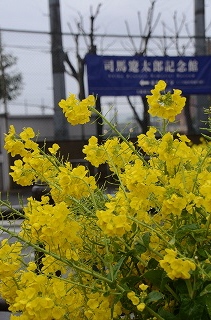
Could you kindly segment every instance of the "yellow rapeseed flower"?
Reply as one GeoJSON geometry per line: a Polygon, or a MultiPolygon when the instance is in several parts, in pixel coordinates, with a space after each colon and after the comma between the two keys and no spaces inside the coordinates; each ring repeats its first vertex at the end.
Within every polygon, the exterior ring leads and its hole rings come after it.
{"type": "Polygon", "coordinates": [[[143,303],[138,304],[137,307],[138,311],[142,312],[145,308],[146,306],[146,304],[142,302],[143,303]]]}
{"type": "Polygon", "coordinates": [[[88,140],[88,145],[84,145],[82,152],[86,155],[85,159],[90,162],[93,166],[98,167],[102,164],[107,160],[105,149],[101,146],[98,145],[98,141],[97,137],[93,136],[88,140]]]}
{"type": "Polygon", "coordinates": [[[177,255],[176,251],[175,251],[171,249],[166,249],[167,254],[165,255],[163,259],[159,261],[160,266],[165,270],[169,278],[173,280],[181,278],[182,279],[189,279],[191,275],[190,276],[190,271],[194,271],[196,267],[195,263],[188,259],[184,259],[178,258],[175,256],[177,255]]]}
{"type": "Polygon", "coordinates": [[[49,147],[48,149],[51,154],[55,155],[59,149],[60,147],[58,144],[54,143],[51,148],[49,147]]]}
{"type": "Polygon", "coordinates": [[[95,99],[93,95],[89,95],[87,98],[82,100],[82,101],[78,100],[74,94],[70,94],[68,98],[66,100],[62,99],[59,103],[59,105],[63,111],[68,122],[72,125],[84,124],[90,121],[91,113],[89,109],[90,107],[94,107],[95,103],[95,99]]]}
{"type": "Polygon", "coordinates": [[[166,83],[162,80],[161,80],[155,85],[155,89],[151,90],[152,95],[147,95],[146,97],[149,105],[149,109],[148,112],[153,116],[161,117],[162,118],[168,120],[172,123],[175,119],[175,116],[181,113],[182,110],[185,105],[186,98],[181,96],[182,91],[177,89],[173,89],[173,93],[168,92],[163,94],[161,92],[165,90],[166,86],[166,83]]]}
{"type": "Polygon", "coordinates": [[[139,285],[139,288],[143,291],[147,290],[147,289],[149,286],[142,283],[142,284],[139,285]]]}

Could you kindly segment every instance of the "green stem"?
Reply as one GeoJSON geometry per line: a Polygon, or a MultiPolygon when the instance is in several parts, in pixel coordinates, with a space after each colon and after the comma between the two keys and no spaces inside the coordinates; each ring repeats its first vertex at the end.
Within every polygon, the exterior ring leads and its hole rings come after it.
{"type": "MultiPolygon", "coordinates": [[[[153,232],[155,232],[162,241],[168,245],[168,247],[172,247],[169,243],[169,241],[165,239],[163,235],[158,231],[156,230],[154,226],[152,227],[149,225],[135,218],[129,216],[128,218],[133,221],[140,225],[145,227],[153,232]]],[[[157,223],[153,221],[153,223],[155,223],[157,227],[159,227],[160,231],[164,233],[169,239],[169,235],[160,227],[158,225],[157,223]]],[[[161,255],[158,253],[159,256],[163,258],[163,255],[161,255]]]]}
{"type": "Polygon", "coordinates": [[[203,157],[199,167],[197,171],[195,179],[192,181],[194,181],[192,191],[193,194],[194,192],[195,187],[197,187],[198,180],[198,176],[201,171],[201,168],[203,164],[204,164],[206,159],[210,156],[211,149],[211,145],[209,148],[208,146],[208,150],[205,156],[203,157]]]}
{"type": "MultiPolygon", "coordinates": [[[[114,280],[113,268],[112,263],[114,261],[110,261],[108,262],[109,268],[109,270],[112,283],[114,280]]],[[[107,240],[105,244],[106,253],[107,257],[110,253],[109,252],[108,244],[108,242],[107,240]]],[[[103,264],[106,265],[106,263],[103,264]]]]}
{"type": "Polygon", "coordinates": [[[188,291],[190,298],[192,299],[194,295],[194,291],[192,287],[190,279],[189,279],[185,280],[185,281],[188,291]]]}
{"type": "MultiPolygon", "coordinates": [[[[113,163],[112,158],[112,157],[109,158],[109,162],[112,166],[112,169],[114,173],[118,178],[118,181],[119,185],[125,196],[127,199],[127,196],[125,188],[121,178],[121,175],[120,175],[116,165],[113,163]]],[[[109,157],[109,154],[106,155],[109,157]]]]}
{"type": "Polygon", "coordinates": [[[157,320],[166,320],[164,318],[160,316],[160,315],[150,308],[151,307],[146,306],[145,308],[149,313],[155,317],[156,317],[157,320]]]}
{"type": "Polygon", "coordinates": [[[206,224],[207,226],[206,225],[206,230],[205,237],[207,238],[210,228],[211,220],[211,214],[210,212],[209,217],[206,224]]]}
{"type": "MultiPolygon", "coordinates": [[[[52,257],[58,261],[59,261],[72,268],[85,274],[91,275],[92,276],[106,283],[112,284],[114,282],[113,281],[103,276],[99,273],[94,271],[95,270],[89,270],[84,268],[82,264],[82,266],[80,266],[73,262],[64,258],[63,258],[55,253],[47,250],[23,238],[14,232],[11,231],[4,227],[0,226],[0,230],[4,231],[5,232],[15,238],[28,245],[36,250],[52,257]]],[[[117,288],[122,292],[123,292],[126,290],[117,284],[116,287],[117,288]]]]}
{"type": "Polygon", "coordinates": [[[172,295],[177,301],[181,301],[180,300],[176,293],[171,289],[169,285],[166,284],[165,287],[172,295]]]}
{"type": "MultiPolygon", "coordinates": [[[[0,200],[0,207],[3,206],[7,207],[6,208],[11,210],[11,214],[12,213],[16,215],[20,217],[18,218],[21,218],[26,219],[26,218],[25,214],[23,214],[18,210],[17,210],[13,207],[12,206],[12,205],[5,200],[0,200]]],[[[4,210],[1,210],[0,212],[0,216],[2,216],[4,212],[4,210]]]]}
{"type": "MultiPolygon", "coordinates": [[[[121,241],[128,250],[130,252],[131,251],[131,247],[128,245],[127,244],[122,238],[118,237],[119,241],[121,241]]],[[[136,255],[137,260],[142,263],[142,265],[146,267],[147,265],[147,263],[142,259],[141,259],[140,255],[136,255]]]]}
{"type": "MultiPolygon", "coordinates": [[[[81,207],[86,213],[87,211],[87,214],[92,214],[92,211],[80,202],[81,201],[67,194],[66,196],[71,200],[81,207]]],[[[52,186],[56,188],[58,190],[62,192],[62,188],[60,187],[55,183],[53,183],[53,180],[49,185],[49,187],[53,187],[52,186]]]]}
{"type": "Polygon", "coordinates": [[[90,107],[90,110],[95,113],[110,127],[113,132],[117,134],[117,136],[121,138],[127,145],[132,151],[133,153],[137,155],[138,158],[142,160],[143,163],[149,167],[149,165],[142,155],[137,151],[135,147],[131,144],[129,142],[113,124],[102,115],[99,111],[92,107],[90,107]]]}
{"type": "MultiPolygon", "coordinates": [[[[47,154],[44,150],[43,152],[43,148],[38,147],[38,149],[42,155],[48,159],[53,165],[55,167],[59,170],[57,171],[60,171],[61,162],[59,160],[55,155],[49,154],[47,154]]],[[[44,140],[44,146],[43,146],[45,150],[46,143],[44,140]]]]}
{"type": "Polygon", "coordinates": [[[162,125],[162,131],[161,132],[163,136],[167,131],[166,129],[168,124],[168,120],[164,119],[163,118],[162,125]]]}

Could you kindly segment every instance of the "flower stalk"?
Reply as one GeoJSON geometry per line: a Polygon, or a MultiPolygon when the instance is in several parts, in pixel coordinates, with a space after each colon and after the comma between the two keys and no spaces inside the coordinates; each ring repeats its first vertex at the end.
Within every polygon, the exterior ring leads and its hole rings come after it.
{"type": "Polygon", "coordinates": [[[211,252],[210,245],[211,203],[211,166],[210,141],[193,146],[185,135],[175,134],[168,131],[168,124],[175,121],[185,105],[185,100],[180,90],[166,91],[167,84],[161,79],[147,97],[150,115],[161,118],[162,126],[160,130],[151,126],[146,133],[140,133],[134,144],[127,138],[103,115],[95,107],[95,98],[91,95],[81,101],[72,93],[58,104],[71,126],[87,124],[93,113],[109,126],[114,136],[98,142],[98,137],[92,136],[82,150],[85,160],[95,168],[105,165],[109,171],[109,179],[106,179],[103,189],[98,185],[98,175],[92,176],[87,167],[81,164],[75,167],[59,153],[60,146],[54,143],[47,149],[45,143],[42,149],[36,141],[36,135],[32,128],[25,128],[18,134],[12,125],[5,137],[5,148],[10,156],[15,158],[10,174],[14,182],[22,186],[30,186],[40,180],[48,185],[48,193],[42,196],[40,202],[30,197],[20,213],[7,202],[0,200],[0,205],[11,211],[10,218],[17,214],[22,220],[19,231],[14,230],[12,221],[9,227],[0,226],[0,231],[5,239],[0,242],[0,295],[8,302],[12,320],[25,319],[118,320],[124,315],[126,319],[131,315],[138,319],[146,320],[152,317],[161,320],[173,318],[207,320],[211,312],[206,298],[210,293],[210,283],[211,252]],[[107,191],[111,179],[114,187],[113,192],[107,191]]]}

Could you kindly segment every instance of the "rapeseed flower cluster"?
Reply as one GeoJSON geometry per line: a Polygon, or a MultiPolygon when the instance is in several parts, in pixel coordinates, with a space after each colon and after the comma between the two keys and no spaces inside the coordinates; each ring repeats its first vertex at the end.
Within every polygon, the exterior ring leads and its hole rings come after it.
{"type": "Polygon", "coordinates": [[[167,254],[165,255],[163,260],[160,260],[159,262],[161,266],[166,272],[169,278],[173,279],[172,280],[180,278],[183,279],[187,279],[191,278],[190,271],[194,271],[196,267],[195,263],[186,259],[186,260],[180,259],[182,258],[176,258],[177,254],[174,250],[170,249],[166,249],[167,254]]]}
{"type": "Polygon", "coordinates": [[[170,121],[171,122],[175,121],[175,116],[181,113],[182,110],[185,105],[186,98],[185,97],[181,97],[182,91],[177,89],[173,89],[173,94],[170,92],[165,93],[164,90],[166,89],[166,85],[165,81],[161,80],[155,85],[155,88],[151,90],[152,95],[148,95],[146,96],[148,103],[150,107],[149,112],[152,116],[156,116],[170,121]]]}
{"type": "Polygon", "coordinates": [[[12,320],[19,319],[62,319],[66,314],[70,318],[76,319],[80,317],[81,312],[79,306],[82,307],[84,302],[83,297],[77,289],[73,289],[69,292],[72,286],[66,282],[62,281],[59,277],[50,278],[43,274],[38,275],[32,271],[22,273],[18,280],[19,288],[16,292],[16,296],[13,303],[9,309],[13,314],[11,317],[12,320]],[[20,310],[22,310],[23,315],[19,315],[20,310]]]}
{"type": "MultiPolygon", "coordinates": [[[[138,319],[179,320],[188,319],[207,320],[211,318],[211,245],[211,147],[208,139],[199,145],[193,145],[185,135],[168,132],[167,126],[181,111],[186,101],[179,89],[165,93],[166,83],[160,80],[147,98],[151,115],[160,117],[163,122],[162,131],[151,126],[146,133],[139,134],[135,143],[126,138],[110,123],[110,127],[116,135],[105,140],[92,136],[83,147],[84,158],[94,167],[99,168],[103,163],[110,170],[109,181],[113,178],[114,193],[107,192],[106,186],[100,187],[98,183],[98,176],[92,176],[86,166],[80,165],[74,168],[68,159],[64,159],[60,154],[59,144],[53,144],[47,149],[45,145],[41,146],[36,142],[36,136],[32,128],[25,128],[18,134],[12,125],[5,137],[5,148],[12,157],[18,157],[11,167],[11,175],[14,181],[23,186],[30,185],[39,181],[47,186],[45,194],[40,201],[28,197],[28,204],[23,208],[24,216],[14,208],[14,213],[24,219],[20,226],[20,232],[11,231],[12,221],[10,228],[0,226],[1,231],[8,233],[9,239],[1,242],[0,253],[0,295],[10,304],[11,320],[39,319],[102,320],[138,319]]],[[[108,120],[94,108],[95,99],[92,95],[80,102],[72,93],[66,100],[62,100],[59,104],[70,123],[74,125],[88,122],[92,115],[99,117],[108,124],[108,120]]],[[[1,200],[1,205],[11,206],[1,200]]]]}
{"type": "Polygon", "coordinates": [[[66,100],[62,99],[59,103],[59,105],[63,111],[66,117],[68,122],[72,125],[84,124],[90,121],[91,114],[90,107],[94,107],[95,105],[95,100],[94,96],[91,95],[81,101],[78,100],[74,94],[70,94],[68,98],[66,100]]]}

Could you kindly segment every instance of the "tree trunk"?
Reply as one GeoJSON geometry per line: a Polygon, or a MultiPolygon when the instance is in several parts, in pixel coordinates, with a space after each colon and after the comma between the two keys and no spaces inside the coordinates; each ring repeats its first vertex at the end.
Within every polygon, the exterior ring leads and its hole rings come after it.
{"type": "Polygon", "coordinates": [[[184,109],[184,113],[187,127],[187,134],[192,135],[190,134],[195,134],[196,132],[194,128],[192,119],[190,109],[190,96],[187,96],[186,99],[186,105],[184,109]]]}
{"type": "Polygon", "coordinates": [[[143,98],[142,96],[143,108],[144,106],[143,117],[143,124],[142,128],[144,134],[145,133],[148,131],[150,124],[150,116],[148,112],[149,107],[147,102],[147,98],[144,96],[143,98]]]}

